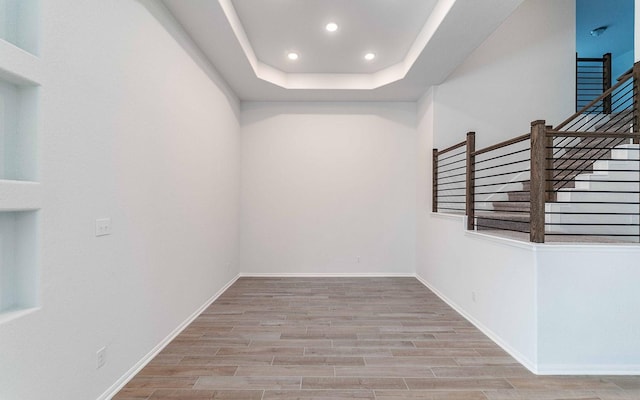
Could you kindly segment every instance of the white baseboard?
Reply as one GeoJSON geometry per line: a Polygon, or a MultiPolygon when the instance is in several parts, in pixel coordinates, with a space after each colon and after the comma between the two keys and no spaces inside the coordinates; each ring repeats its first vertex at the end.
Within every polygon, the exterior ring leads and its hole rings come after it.
{"type": "Polygon", "coordinates": [[[540,375],[626,375],[640,375],[640,365],[636,365],[632,364],[628,365],[595,365],[573,364],[539,364],[537,374],[540,375]]]}
{"type": "Polygon", "coordinates": [[[447,304],[471,323],[504,350],[530,371],[535,374],[539,374],[537,364],[533,362],[516,350],[510,346],[497,334],[467,313],[464,309],[460,307],[446,296],[431,285],[419,275],[415,274],[415,278],[447,304]]]}
{"type": "Polygon", "coordinates": [[[239,277],[415,277],[415,273],[240,273],[239,277]]]}
{"type": "Polygon", "coordinates": [[[232,285],[236,282],[240,275],[238,275],[233,278],[215,294],[210,298],[184,321],[130,369],[100,396],[96,400],[109,400],[114,396],[141,370],[158,354],[209,306],[216,300],[232,285]]]}

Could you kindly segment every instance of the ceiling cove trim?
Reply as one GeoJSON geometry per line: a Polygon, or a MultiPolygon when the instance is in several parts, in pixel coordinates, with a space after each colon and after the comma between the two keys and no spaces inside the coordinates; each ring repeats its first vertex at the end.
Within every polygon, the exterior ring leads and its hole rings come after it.
{"type": "Polygon", "coordinates": [[[230,0],[218,0],[221,7],[256,77],[286,89],[323,90],[372,90],[400,80],[405,77],[445,19],[457,0],[439,0],[413,43],[404,59],[398,63],[374,73],[366,74],[305,73],[287,73],[264,63],[258,59],[235,9],[230,0]]]}

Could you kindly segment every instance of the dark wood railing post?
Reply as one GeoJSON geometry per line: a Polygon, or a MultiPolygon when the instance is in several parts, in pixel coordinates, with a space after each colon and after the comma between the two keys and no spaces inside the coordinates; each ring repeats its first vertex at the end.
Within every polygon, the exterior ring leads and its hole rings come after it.
{"type": "MultiPolygon", "coordinates": [[[[602,61],[602,74],[603,72],[602,81],[602,89],[603,93],[610,89],[612,84],[612,53],[607,53],[603,55],[602,61]]],[[[603,99],[603,112],[606,114],[611,114],[612,110],[612,98],[610,94],[603,99]]]]}
{"type": "MultiPolygon", "coordinates": [[[[545,138],[545,197],[546,202],[551,202],[555,201],[556,197],[554,190],[554,150],[553,146],[554,140],[553,136],[546,135],[545,138]]],[[[546,132],[550,131],[554,128],[549,125],[546,126],[546,132]]]]}
{"type": "Polygon", "coordinates": [[[474,169],[475,165],[475,132],[468,132],[466,139],[466,205],[467,227],[468,230],[475,230],[475,173],[474,169]]]}
{"type": "Polygon", "coordinates": [[[432,173],[432,212],[438,212],[438,150],[434,147],[433,152],[432,166],[433,164],[432,173]]]}
{"type": "Polygon", "coordinates": [[[530,241],[536,243],[544,243],[545,239],[545,197],[546,187],[547,149],[546,128],[544,120],[536,120],[531,123],[531,147],[530,190],[530,241]]]}
{"type": "MultiPolygon", "coordinates": [[[[638,97],[640,93],[640,62],[636,62],[633,67],[632,71],[633,87],[633,112],[632,133],[640,133],[640,112],[639,108],[640,106],[638,97]]],[[[634,138],[632,143],[640,144],[640,138],[634,138]]]]}

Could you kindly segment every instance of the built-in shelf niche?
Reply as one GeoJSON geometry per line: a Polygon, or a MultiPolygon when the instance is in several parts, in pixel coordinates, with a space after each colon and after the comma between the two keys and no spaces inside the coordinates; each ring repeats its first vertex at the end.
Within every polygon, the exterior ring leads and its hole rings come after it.
{"type": "Polygon", "coordinates": [[[0,212],[0,321],[4,320],[3,315],[14,314],[22,310],[32,309],[38,306],[39,300],[38,289],[39,285],[37,233],[37,224],[38,214],[36,210],[30,211],[0,212]]]}
{"type": "Polygon", "coordinates": [[[40,0],[0,0],[0,39],[4,40],[32,54],[39,55],[39,18],[40,0]]]}
{"type": "Polygon", "coordinates": [[[38,86],[17,83],[13,80],[5,79],[0,74],[0,179],[9,180],[37,181],[37,124],[38,86]]]}

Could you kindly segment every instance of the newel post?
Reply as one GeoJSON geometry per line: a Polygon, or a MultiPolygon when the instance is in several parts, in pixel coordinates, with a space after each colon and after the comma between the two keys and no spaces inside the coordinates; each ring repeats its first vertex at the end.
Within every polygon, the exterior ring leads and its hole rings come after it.
{"type": "Polygon", "coordinates": [[[438,150],[434,148],[433,150],[432,167],[433,165],[432,172],[432,212],[438,212],[438,150]]]}
{"type": "MultiPolygon", "coordinates": [[[[603,83],[602,90],[603,93],[610,89],[612,85],[612,53],[607,53],[603,55],[602,59],[603,61],[603,69],[602,67],[603,75],[602,79],[603,83]]],[[[603,98],[603,112],[606,114],[612,114],[612,96],[610,95],[603,98]]]]}
{"type": "MultiPolygon", "coordinates": [[[[554,202],[556,199],[556,194],[553,189],[554,189],[554,150],[553,143],[554,137],[550,135],[545,135],[545,198],[546,202],[554,202]]],[[[554,128],[550,125],[546,125],[546,134],[554,128]]]]}
{"type": "Polygon", "coordinates": [[[466,139],[466,205],[467,227],[468,230],[475,230],[475,172],[474,168],[475,164],[475,132],[468,132],[466,139]]]}
{"type": "Polygon", "coordinates": [[[530,189],[530,241],[536,243],[544,243],[545,239],[545,207],[547,168],[547,147],[546,128],[544,120],[536,120],[531,123],[531,146],[530,189]]]}

